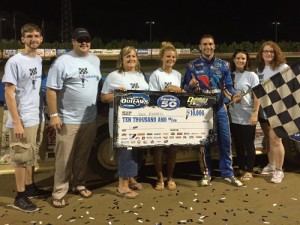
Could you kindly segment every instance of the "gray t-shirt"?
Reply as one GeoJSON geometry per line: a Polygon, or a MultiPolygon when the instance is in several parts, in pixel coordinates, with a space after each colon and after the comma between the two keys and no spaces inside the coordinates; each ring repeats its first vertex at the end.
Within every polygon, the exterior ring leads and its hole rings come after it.
{"type": "MultiPolygon", "coordinates": [[[[22,53],[18,53],[10,58],[7,62],[5,66],[4,74],[2,82],[6,83],[10,83],[16,86],[15,93],[15,97],[17,105],[17,109],[21,120],[24,127],[31,127],[36,125],[42,122],[43,118],[40,109],[40,93],[41,89],[42,69],[42,60],[40,56],[31,57],[22,53]]],[[[13,128],[12,118],[8,112],[8,120],[6,124],[7,128],[13,128]]]]}
{"type": "Polygon", "coordinates": [[[49,70],[47,82],[47,87],[57,90],[57,98],[58,112],[64,124],[84,124],[90,122],[96,118],[97,111],[96,104],[98,89],[98,83],[101,78],[100,65],[100,61],[98,57],[92,54],[85,57],[81,57],[77,55],[72,51],[59,57],[51,66],[49,70]]]}

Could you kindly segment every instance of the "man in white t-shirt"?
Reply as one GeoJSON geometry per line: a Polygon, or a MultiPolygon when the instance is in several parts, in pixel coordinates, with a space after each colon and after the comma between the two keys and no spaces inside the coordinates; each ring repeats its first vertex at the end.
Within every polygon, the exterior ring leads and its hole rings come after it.
{"type": "Polygon", "coordinates": [[[21,27],[21,40],[24,45],[24,51],[15,55],[8,60],[5,66],[4,76],[2,80],[5,84],[5,97],[8,110],[8,120],[5,126],[8,128],[11,157],[11,163],[15,168],[16,185],[17,189],[17,195],[14,202],[13,207],[25,212],[33,212],[39,209],[29,198],[34,196],[37,190],[33,183],[33,168],[36,162],[35,153],[38,126],[42,121],[42,113],[40,109],[40,96],[42,73],[42,59],[37,53],[38,48],[42,42],[41,30],[37,25],[28,23],[21,27]]]}
{"type": "Polygon", "coordinates": [[[52,65],[48,72],[47,87],[46,93],[50,116],[50,126],[56,130],[56,141],[55,152],[56,156],[54,182],[53,198],[52,203],[54,207],[59,208],[66,206],[65,197],[69,189],[69,184],[70,180],[74,192],[84,198],[88,198],[92,196],[92,192],[85,187],[85,175],[87,163],[97,127],[95,122],[97,111],[96,104],[99,80],[101,79],[100,66],[100,61],[98,57],[89,53],[91,45],[91,37],[88,31],[83,28],[77,28],[72,35],[72,40],[73,50],[59,57],[52,65]]]}

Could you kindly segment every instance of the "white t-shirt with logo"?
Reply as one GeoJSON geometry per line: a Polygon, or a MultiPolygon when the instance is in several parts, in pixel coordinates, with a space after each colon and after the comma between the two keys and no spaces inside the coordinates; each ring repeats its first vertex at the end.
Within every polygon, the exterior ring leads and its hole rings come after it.
{"type": "Polygon", "coordinates": [[[59,57],[51,66],[48,73],[47,87],[57,90],[57,98],[58,112],[64,124],[83,124],[91,122],[96,118],[97,112],[96,102],[98,90],[98,84],[101,78],[100,65],[100,61],[98,57],[92,54],[89,54],[85,57],[81,57],[77,55],[72,51],[59,57]]]}
{"type": "Polygon", "coordinates": [[[279,72],[283,71],[284,69],[288,68],[288,65],[286,64],[281,64],[279,67],[274,70],[268,65],[265,66],[263,71],[261,72],[260,72],[257,70],[256,72],[259,78],[260,83],[262,83],[268,79],[272,76],[279,72]]]}
{"type": "MultiPolygon", "coordinates": [[[[104,94],[113,93],[115,89],[116,90],[117,90],[122,86],[127,90],[148,90],[149,86],[145,79],[144,75],[140,72],[132,73],[125,72],[121,73],[117,71],[114,71],[109,74],[105,80],[101,93],[104,94]]],[[[109,132],[111,137],[113,137],[113,103],[110,103],[109,108],[109,132]]]]}
{"type": "MultiPolygon", "coordinates": [[[[232,103],[229,107],[230,116],[231,120],[232,123],[244,125],[249,125],[250,123],[250,118],[253,112],[254,106],[254,102],[252,94],[252,92],[250,92],[243,97],[240,103],[232,103]]],[[[253,88],[259,84],[259,80],[257,75],[253,72],[247,71],[242,72],[244,73],[240,73],[234,72],[235,76],[233,82],[236,93],[245,93],[253,88]]]]}
{"type": "Polygon", "coordinates": [[[167,87],[170,85],[181,87],[181,80],[182,76],[181,75],[178,71],[174,70],[173,69],[171,73],[167,73],[165,72],[160,68],[159,68],[153,72],[150,77],[149,82],[149,90],[152,91],[162,91],[167,87]]]}
{"type": "MultiPolygon", "coordinates": [[[[15,93],[15,97],[17,105],[17,109],[22,123],[24,127],[31,127],[36,125],[42,122],[43,120],[42,112],[40,110],[40,94],[41,90],[42,68],[42,59],[38,55],[34,57],[21,53],[17,53],[8,60],[5,66],[4,74],[2,82],[6,83],[10,83],[16,86],[15,93]]],[[[6,124],[7,128],[13,128],[13,124],[12,119],[10,113],[8,113],[8,120],[6,124]]]]}

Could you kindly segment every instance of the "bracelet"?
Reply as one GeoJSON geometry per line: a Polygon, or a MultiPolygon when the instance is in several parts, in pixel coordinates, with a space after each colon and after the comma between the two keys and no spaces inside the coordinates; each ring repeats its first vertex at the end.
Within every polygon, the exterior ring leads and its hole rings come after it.
{"type": "Polygon", "coordinates": [[[50,114],[50,118],[58,116],[58,113],[53,113],[55,114],[50,114]]]}

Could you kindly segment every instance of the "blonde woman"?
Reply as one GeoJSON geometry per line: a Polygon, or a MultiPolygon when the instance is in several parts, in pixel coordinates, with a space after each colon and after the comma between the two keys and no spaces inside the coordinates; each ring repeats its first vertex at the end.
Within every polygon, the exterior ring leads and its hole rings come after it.
{"type": "MultiPolygon", "coordinates": [[[[177,59],[177,52],[174,46],[169,42],[164,42],[161,44],[160,55],[159,54],[162,65],[150,75],[149,86],[150,91],[155,91],[170,92],[181,93],[182,89],[180,88],[181,80],[181,74],[177,71],[173,69],[177,59]]],[[[173,180],[173,174],[175,166],[176,154],[176,149],[171,147],[165,148],[160,147],[158,148],[154,148],[153,152],[154,156],[154,163],[157,175],[158,180],[156,184],[155,189],[160,191],[164,190],[165,186],[163,172],[162,173],[163,165],[163,151],[166,150],[167,170],[167,186],[166,186],[168,190],[176,190],[176,184],[173,180]]]]}
{"type": "MultiPolygon", "coordinates": [[[[148,90],[148,84],[145,79],[143,74],[141,73],[139,59],[138,61],[137,53],[136,49],[132,46],[127,46],[121,49],[118,61],[118,69],[108,75],[104,83],[101,93],[101,98],[102,102],[110,104],[109,113],[109,128],[110,136],[113,137],[113,102],[114,96],[113,91],[117,89],[122,91],[131,90],[148,90]]],[[[139,161],[140,155],[143,151],[142,150],[134,149],[130,151],[126,149],[119,149],[118,168],[119,185],[116,194],[121,197],[131,199],[135,198],[139,195],[135,190],[142,190],[144,187],[133,178],[138,175],[139,161]]]]}

